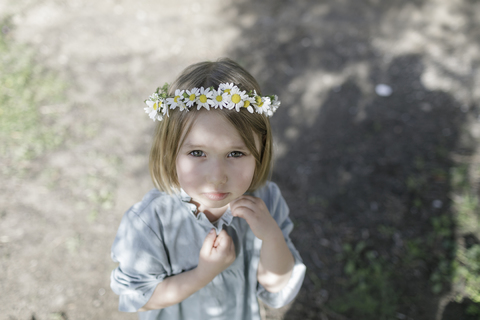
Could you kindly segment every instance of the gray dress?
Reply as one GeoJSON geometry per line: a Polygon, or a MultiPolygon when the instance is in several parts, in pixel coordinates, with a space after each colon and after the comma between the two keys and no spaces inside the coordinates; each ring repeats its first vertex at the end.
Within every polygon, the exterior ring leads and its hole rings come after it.
{"type": "Polygon", "coordinates": [[[142,201],[136,204],[126,212],[122,220],[112,247],[112,259],[120,265],[111,273],[111,288],[119,297],[119,311],[135,312],[147,303],[157,285],[165,278],[195,268],[198,263],[200,249],[207,234],[213,227],[218,231],[224,228],[234,241],[236,252],[236,260],[226,269],[214,278],[209,284],[178,304],[159,310],[140,312],[139,319],[158,320],[162,319],[175,320],[213,320],[260,320],[258,298],[274,308],[282,307],[292,301],[297,294],[302,284],[306,269],[297,251],[289,238],[293,225],[288,216],[289,211],[277,185],[271,181],[252,194],[262,199],[279,226],[295,259],[295,265],[290,280],[284,289],[277,293],[270,293],[259,284],[256,277],[262,243],[260,239],[256,238],[244,219],[232,216],[229,210],[213,225],[202,212],[196,212],[196,206],[189,203],[191,198],[184,192],[171,196],[155,189],[146,194],[142,201]]]}

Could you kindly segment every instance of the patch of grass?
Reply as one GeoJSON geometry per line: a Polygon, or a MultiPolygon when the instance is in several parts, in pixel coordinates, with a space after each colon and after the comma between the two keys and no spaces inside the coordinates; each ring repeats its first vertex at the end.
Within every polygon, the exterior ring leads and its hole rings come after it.
{"type": "Polygon", "coordinates": [[[410,239],[406,241],[405,242],[405,246],[406,252],[404,260],[404,263],[406,267],[414,267],[418,261],[423,259],[427,256],[427,252],[422,239],[416,238],[418,239],[410,239]]]}
{"type": "Polygon", "coordinates": [[[406,182],[407,190],[410,192],[420,193],[423,189],[427,187],[427,182],[425,177],[421,175],[411,175],[407,177],[406,182]]]}
{"type": "Polygon", "coordinates": [[[434,294],[438,294],[445,290],[446,286],[450,284],[452,277],[456,269],[456,265],[455,261],[450,261],[447,259],[441,259],[435,269],[432,273],[430,277],[431,289],[434,294]]]}
{"type": "Polygon", "coordinates": [[[25,162],[39,156],[47,150],[57,146],[62,142],[63,132],[61,127],[51,125],[53,117],[44,107],[44,113],[40,112],[42,107],[61,102],[66,85],[54,74],[48,71],[35,61],[33,51],[25,46],[17,44],[10,37],[12,26],[7,18],[0,22],[0,157],[5,163],[2,167],[3,174],[15,174],[20,172],[25,162]]]}
{"type": "Polygon", "coordinates": [[[120,171],[121,159],[115,156],[102,153],[103,152],[90,152],[84,155],[87,159],[91,160],[92,165],[88,173],[78,180],[78,184],[84,191],[77,196],[84,201],[86,208],[83,209],[89,208],[90,211],[86,219],[91,222],[95,222],[99,216],[101,212],[107,211],[113,209],[115,198],[115,190],[116,186],[114,182],[119,171],[120,171]]]}
{"type": "Polygon", "coordinates": [[[429,261],[434,266],[429,279],[431,287],[431,291],[435,294],[439,294],[449,289],[457,267],[455,260],[453,258],[455,254],[456,248],[453,236],[454,222],[449,214],[443,214],[432,217],[430,220],[432,227],[432,231],[428,234],[426,238],[428,246],[432,251],[429,261]]]}
{"type": "Polygon", "coordinates": [[[394,234],[396,231],[397,230],[393,227],[384,225],[379,225],[377,229],[379,233],[383,236],[387,238],[391,238],[394,234]]]}
{"type": "Polygon", "coordinates": [[[480,315],[480,287],[480,241],[479,237],[480,227],[480,200],[479,196],[476,192],[473,184],[478,182],[470,181],[469,172],[469,167],[476,164],[461,163],[451,169],[451,180],[453,204],[452,208],[456,218],[457,236],[458,240],[455,261],[454,280],[453,285],[456,296],[456,301],[460,302],[466,298],[474,302],[466,311],[472,315],[480,315]]]}
{"type": "Polygon", "coordinates": [[[469,187],[468,171],[469,169],[468,165],[464,164],[461,164],[461,165],[451,168],[450,172],[451,178],[451,185],[453,189],[459,191],[468,189],[469,187]]]}
{"type": "Polygon", "coordinates": [[[378,320],[395,318],[399,296],[399,292],[396,292],[391,281],[392,273],[386,261],[380,257],[376,251],[368,249],[365,241],[360,241],[354,246],[347,244],[343,247],[343,251],[339,257],[344,263],[344,273],[347,279],[343,284],[346,293],[341,297],[336,299],[328,304],[333,310],[341,314],[350,314],[363,319],[373,319],[378,320]]]}
{"type": "Polygon", "coordinates": [[[457,222],[459,226],[460,231],[464,234],[469,233],[475,233],[479,231],[479,198],[475,195],[467,192],[462,194],[458,195],[454,198],[454,208],[457,214],[457,222]]]}
{"type": "Polygon", "coordinates": [[[480,245],[474,245],[469,248],[463,248],[459,253],[457,257],[459,261],[460,265],[457,270],[457,284],[460,284],[462,290],[467,296],[469,298],[476,303],[480,303],[480,245]]]}
{"type": "Polygon", "coordinates": [[[451,237],[452,233],[452,223],[451,218],[447,215],[446,214],[437,216],[431,218],[431,222],[433,227],[434,234],[438,237],[442,237],[446,238],[451,237]]]}

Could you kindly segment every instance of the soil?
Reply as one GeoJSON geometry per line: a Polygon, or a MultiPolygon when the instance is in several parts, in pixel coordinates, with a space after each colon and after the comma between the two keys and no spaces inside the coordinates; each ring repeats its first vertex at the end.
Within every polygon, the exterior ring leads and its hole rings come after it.
{"type": "MultiPolygon", "coordinates": [[[[328,1],[302,0],[231,1],[75,0],[5,0],[0,3],[0,14],[13,17],[12,38],[35,49],[37,62],[54,71],[69,85],[65,104],[38,106],[41,113],[55,115],[54,125],[66,127],[64,143],[25,165],[23,176],[3,176],[0,188],[0,319],[136,319],[136,315],[117,312],[117,297],[109,288],[110,271],[116,266],[110,259],[110,248],[123,213],[152,187],[148,171],[148,156],[154,125],[143,113],[142,101],[161,84],[172,81],[183,68],[192,63],[227,56],[241,63],[259,80],[265,94],[278,94],[283,104],[272,119],[276,142],[276,162],[272,180],[278,183],[290,207],[295,228],[291,236],[309,269],[302,290],[293,304],[280,310],[265,309],[265,319],[372,319],[347,312],[340,316],[330,304],[348,291],[343,260],[339,259],[346,245],[363,242],[390,265],[401,265],[406,242],[412,239],[424,240],[432,230],[431,218],[445,215],[451,217],[451,169],[457,161],[479,161],[480,35],[480,2],[472,0],[391,0],[328,1]],[[421,181],[420,192],[406,181],[421,181]],[[383,83],[392,93],[377,91],[383,83]]],[[[398,319],[461,319],[461,304],[450,304],[449,287],[433,295],[430,280],[442,246],[433,242],[431,255],[419,260],[415,267],[395,270],[395,285],[404,297],[395,313],[398,319]]]]}

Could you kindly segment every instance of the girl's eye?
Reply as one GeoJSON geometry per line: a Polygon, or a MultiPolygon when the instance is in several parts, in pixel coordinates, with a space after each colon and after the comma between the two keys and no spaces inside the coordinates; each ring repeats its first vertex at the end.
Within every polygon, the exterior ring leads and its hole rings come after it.
{"type": "Polygon", "coordinates": [[[237,158],[241,157],[245,155],[243,152],[238,151],[234,151],[230,153],[229,154],[228,156],[230,157],[237,158]]]}
{"type": "Polygon", "coordinates": [[[205,153],[203,151],[199,150],[194,150],[192,151],[188,154],[194,157],[201,157],[205,156],[205,153]]]}

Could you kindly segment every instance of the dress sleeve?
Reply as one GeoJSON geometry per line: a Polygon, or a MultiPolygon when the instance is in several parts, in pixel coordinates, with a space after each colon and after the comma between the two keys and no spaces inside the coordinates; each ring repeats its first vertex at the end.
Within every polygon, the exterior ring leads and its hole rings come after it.
{"type": "Polygon", "coordinates": [[[153,224],[148,223],[133,210],[131,208],[124,216],[122,220],[112,247],[111,255],[113,260],[120,264],[111,274],[111,287],[114,292],[119,295],[119,310],[127,312],[136,312],[147,303],[156,287],[168,274],[170,269],[167,254],[159,233],[161,229],[160,223],[157,218],[153,224]]]}
{"type": "Polygon", "coordinates": [[[258,297],[267,305],[274,308],[279,308],[284,306],[291,302],[297,295],[301,287],[305,275],[306,269],[298,252],[290,239],[289,235],[293,228],[293,224],[289,217],[289,210],[287,205],[279,190],[278,186],[274,183],[270,182],[268,185],[268,193],[264,198],[266,204],[269,209],[271,214],[276,221],[282,231],[286,242],[294,258],[295,262],[291,276],[288,283],[281,291],[274,293],[268,291],[258,282],[257,293],[258,297]]]}

